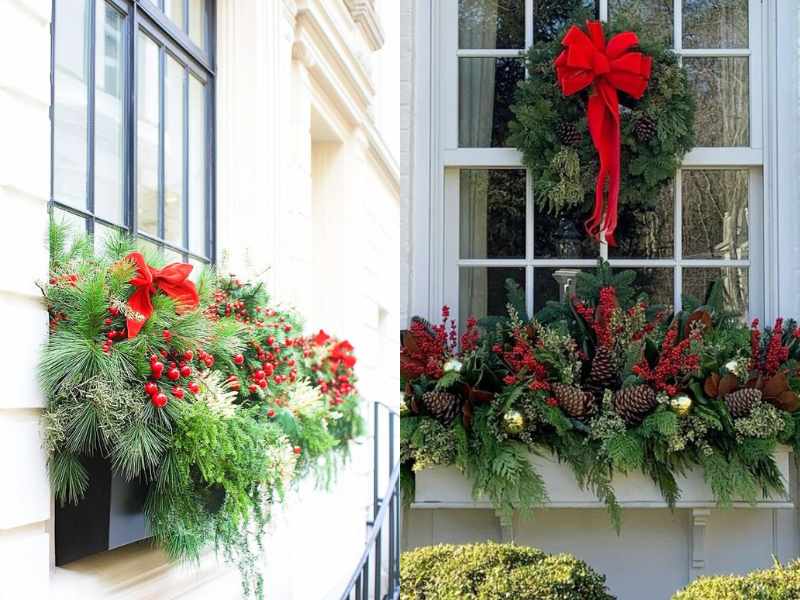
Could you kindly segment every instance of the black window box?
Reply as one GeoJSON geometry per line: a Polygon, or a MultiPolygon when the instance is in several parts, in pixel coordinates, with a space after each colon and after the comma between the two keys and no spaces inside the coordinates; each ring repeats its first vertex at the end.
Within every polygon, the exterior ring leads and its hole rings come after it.
{"type": "Polygon", "coordinates": [[[117,548],[150,537],[149,525],[144,514],[144,506],[148,487],[146,483],[139,479],[127,481],[121,476],[112,472],[110,461],[100,457],[86,457],[81,459],[89,474],[89,486],[83,499],[76,505],[69,503],[63,506],[56,502],[55,515],[55,565],[60,566],[96,553],[117,548]]]}

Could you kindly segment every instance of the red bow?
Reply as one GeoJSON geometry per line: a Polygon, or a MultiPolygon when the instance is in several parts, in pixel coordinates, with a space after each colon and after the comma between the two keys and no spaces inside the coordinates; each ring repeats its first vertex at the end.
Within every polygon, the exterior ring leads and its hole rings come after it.
{"type": "Polygon", "coordinates": [[[147,265],[142,254],[138,252],[132,252],[125,259],[134,262],[137,268],[136,274],[129,282],[137,288],[128,300],[129,308],[145,317],[141,320],[127,318],[128,338],[135,338],[153,311],[152,296],[159,289],[177,301],[180,310],[190,309],[199,305],[199,297],[194,283],[187,279],[193,269],[192,265],[181,263],[172,263],[160,270],[147,265]]]}
{"type": "Polygon", "coordinates": [[[571,27],[561,42],[566,48],[556,59],[555,66],[558,80],[565,96],[574,94],[593,84],[589,99],[587,112],[589,130],[600,159],[600,169],[596,183],[594,212],[586,224],[587,232],[597,240],[603,234],[610,245],[616,244],[613,234],[617,225],[617,212],[620,183],[620,152],[621,140],[618,89],[637,99],[641,98],[648,85],[652,67],[652,58],[641,53],[628,51],[639,44],[638,36],[632,32],[626,32],[616,35],[606,44],[602,23],[596,21],[587,21],[588,34],[575,25],[571,27]],[[608,194],[606,210],[604,214],[606,179],[608,177],[608,194]]]}

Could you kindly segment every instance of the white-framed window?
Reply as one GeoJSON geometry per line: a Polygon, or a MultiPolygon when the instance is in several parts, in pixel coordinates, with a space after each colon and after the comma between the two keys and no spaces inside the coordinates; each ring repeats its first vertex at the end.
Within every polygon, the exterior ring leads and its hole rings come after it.
{"type": "Polygon", "coordinates": [[[558,16],[569,3],[546,0],[440,0],[430,14],[430,207],[428,227],[430,262],[428,266],[429,312],[440,302],[450,305],[463,323],[467,315],[483,316],[505,312],[505,280],[512,277],[524,289],[530,313],[567,291],[578,269],[591,269],[600,255],[616,267],[636,270],[638,284],[654,301],[681,307],[683,293],[702,299],[710,282],[721,277],[728,304],[748,317],[765,317],[768,301],[765,238],[765,168],[767,160],[765,125],[770,86],[766,85],[768,2],[742,0],[574,0],[574,4],[590,5],[602,20],[620,11],[638,12],[676,50],[688,72],[697,102],[696,147],[687,155],[672,185],[656,200],[654,210],[621,209],[616,249],[588,241],[581,212],[554,218],[533,203],[533,182],[522,165],[520,152],[504,145],[514,86],[525,75],[519,52],[559,29],[558,16]]]}

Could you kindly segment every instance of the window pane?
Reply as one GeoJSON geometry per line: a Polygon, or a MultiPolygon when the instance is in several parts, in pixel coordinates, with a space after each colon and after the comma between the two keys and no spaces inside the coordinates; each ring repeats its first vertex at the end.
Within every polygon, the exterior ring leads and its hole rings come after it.
{"type": "MultiPolygon", "coordinates": [[[[594,267],[573,267],[543,268],[536,267],[534,271],[534,314],[544,308],[548,301],[563,301],[575,294],[577,276],[581,271],[594,272],[594,267]]],[[[672,305],[674,301],[674,274],[671,268],[627,268],[623,270],[630,270],[636,272],[636,278],[633,285],[637,291],[647,294],[649,303],[653,305],[672,305]]],[[[616,269],[617,272],[624,269],[616,269]]]]}
{"type": "Polygon", "coordinates": [[[67,235],[69,242],[87,233],[86,220],[85,218],[65,210],[54,207],[53,210],[53,219],[55,223],[65,225],[68,230],[67,235]]]}
{"type": "Polygon", "coordinates": [[[609,13],[612,19],[628,18],[635,23],[642,23],[644,30],[640,33],[646,33],[669,46],[673,46],[673,0],[609,0],[609,13]]]}
{"type": "Polygon", "coordinates": [[[80,208],[87,208],[88,140],[88,91],[87,86],[89,70],[87,27],[89,20],[89,7],[86,1],[55,2],[56,14],[53,125],[54,129],[53,152],[53,195],[58,201],[80,208]]]}
{"type": "Polygon", "coordinates": [[[192,252],[203,256],[207,255],[206,230],[206,141],[205,121],[206,113],[205,88],[201,82],[191,75],[189,81],[189,188],[189,248],[192,252]]]}
{"type": "Polygon", "coordinates": [[[118,230],[114,228],[106,226],[96,221],[94,229],[94,245],[95,251],[99,254],[104,254],[108,240],[117,234],[118,230]]]}
{"type": "Polygon", "coordinates": [[[205,49],[205,42],[206,20],[205,6],[206,0],[189,0],[189,35],[193,42],[202,49],[205,49]]]}
{"type": "Polygon", "coordinates": [[[138,229],[154,236],[158,234],[159,153],[159,50],[156,44],[144,34],[140,33],[138,43],[138,61],[137,106],[138,110],[137,135],[137,167],[138,229]]]}
{"type": "Polygon", "coordinates": [[[581,23],[589,18],[598,19],[598,2],[594,0],[533,0],[533,36],[534,42],[551,41],[562,35],[567,25],[574,23],[581,23]]]}
{"type": "Polygon", "coordinates": [[[184,17],[183,4],[184,0],[164,0],[164,11],[169,18],[174,22],[178,29],[185,30],[184,23],[184,17]]]}
{"type": "Polygon", "coordinates": [[[467,318],[471,316],[478,318],[489,316],[503,316],[507,314],[506,306],[507,302],[506,280],[511,279],[517,282],[521,289],[525,290],[525,269],[509,267],[460,267],[459,272],[459,321],[461,328],[465,326],[467,318]]]}
{"type": "Polygon", "coordinates": [[[640,259],[655,258],[672,258],[674,254],[674,185],[671,183],[662,189],[654,207],[650,208],[638,207],[634,210],[625,205],[621,205],[618,214],[618,225],[615,234],[618,245],[614,247],[609,247],[609,255],[613,258],[636,258],[640,259]]]}
{"type": "Polygon", "coordinates": [[[525,188],[526,178],[525,171],[517,169],[510,170],[462,170],[460,174],[460,258],[525,258],[525,243],[526,201],[525,188]]]}
{"type": "Polygon", "coordinates": [[[534,254],[536,258],[595,258],[599,256],[598,246],[586,233],[584,223],[588,215],[583,208],[579,206],[563,210],[559,215],[553,215],[537,203],[535,207],[534,218],[534,254]]]}
{"type": "Polygon", "coordinates": [[[459,0],[459,48],[468,49],[523,49],[525,45],[525,37],[524,28],[525,24],[524,5],[524,0],[459,0]]]}
{"type": "Polygon", "coordinates": [[[748,48],[748,0],[683,0],[683,48],[748,48]]]}
{"type": "Polygon", "coordinates": [[[524,67],[521,60],[514,58],[459,58],[459,147],[504,147],[508,131],[508,124],[513,117],[510,107],[512,103],[517,82],[524,78],[524,67]]]}
{"type": "Polygon", "coordinates": [[[748,258],[748,221],[749,217],[748,202],[749,175],[747,170],[688,170],[683,172],[682,246],[684,258],[711,258],[744,259],[748,258]]]}
{"type": "Polygon", "coordinates": [[[193,258],[190,258],[188,262],[194,267],[189,277],[190,280],[196,283],[198,282],[199,278],[205,269],[209,266],[208,263],[203,262],[193,258]]]}
{"type": "Polygon", "coordinates": [[[165,176],[164,211],[165,225],[164,240],[182,246],[184,245],[183,225],[184,201],[184,99],[185,71],[182,65],[167,54],[166,64],[164,146],[165,176]]]}
{"type": "Polygon", "coordinates": [[[124,109],[123,16],[112,7],[100,1],[97,5],[96,28],[95,106],[95,181],[94,196],[95,212],[98,216],[120,224],[124,223],[124,109]]]}
{"type": "Polygon", "coordinates": [[[717,280],[721,280],[724,296],[725,306],[743,317],[747,317],[749,302],[749,292],[748,269],[735,267],[709,268],[683,268],[683,285],[682,292],[684,296],[689,296],[704,302],[711,285],[717,280]]]}
{"type": "Polygon", "coordinates": [[[696,145],[709,147],[732,146],[749,146],[749,59],[745,57],[686,57],[683,59],[697,102],[697,108],[695,120],[696,145]]]}
{"type": "Polygon", "coordinates": [[[163,253],[164,259],[167,264],[174,263],[181,263],[185,262],[182,254],[168,248],[164,248],[163,253]]]}

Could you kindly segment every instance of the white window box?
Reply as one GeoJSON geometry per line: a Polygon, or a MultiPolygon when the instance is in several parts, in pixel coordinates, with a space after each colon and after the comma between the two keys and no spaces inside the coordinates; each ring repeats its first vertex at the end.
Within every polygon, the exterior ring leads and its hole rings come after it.
{"type": "MultiPolygon", "coordinates": [[[[416,475],[416,492],[412,508],[434,509],[493,508],[486,498],[475,499],[472,495],[472,483],[456,467],[438,467],[418,471],[416,475]]],[[[589,491],[580,488],[570,467],[551,456],[531,456],[531,461],[546,483],[550,508],[604,508],[604,504],[589,491]]],[[[618,501],[623,507],[636,508],[663,508],[668,507],[658,488],[648,476],[638,471],[625,476],[614,477],[613,484],[618,501]]],[[[677,508],[712,508],[718,506],[711,489],[704,481],[702,468],[698,467],[676,479],[682,495],[676,504],[677,508]]],[[[770,497],[753,505],[746,502],[733,502],[736,507],[781,508],[794,508],[790,495],[770,497]]],[[[787,487],[789,480],[791,449],[782,445],[776,450],[775,459],[787,487]]]]}

